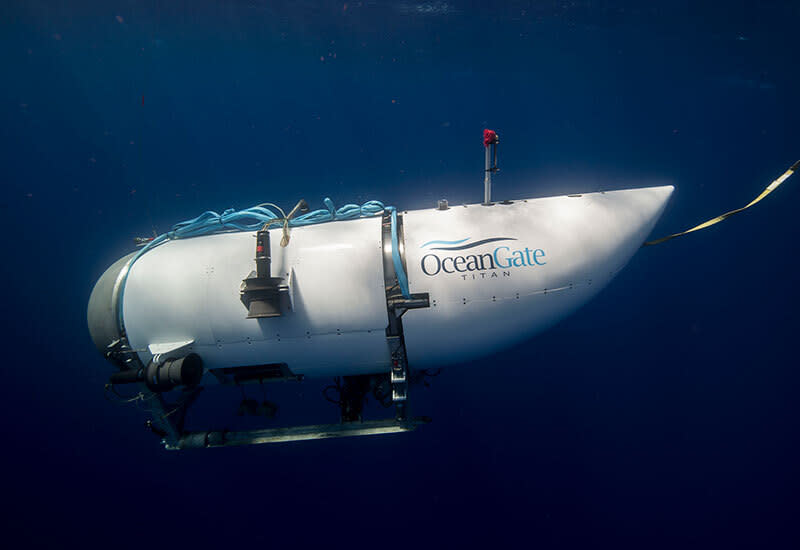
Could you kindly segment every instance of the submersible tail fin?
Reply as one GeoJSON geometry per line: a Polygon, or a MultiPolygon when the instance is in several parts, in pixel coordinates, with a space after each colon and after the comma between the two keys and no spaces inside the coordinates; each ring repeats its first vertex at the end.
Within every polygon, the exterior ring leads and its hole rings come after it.
{"type": "Polygon", "coordinates": [[[650,246],[662,243],[714,225],[728,218],[745,210],[759,202],[779,186],[795,172],[800,170],[800,160],[799,160],[763,190],[758,196],[745,206],[725,213],[684,231],[676,233],[654,240],[645,242],[642,246],[650,246]]]}

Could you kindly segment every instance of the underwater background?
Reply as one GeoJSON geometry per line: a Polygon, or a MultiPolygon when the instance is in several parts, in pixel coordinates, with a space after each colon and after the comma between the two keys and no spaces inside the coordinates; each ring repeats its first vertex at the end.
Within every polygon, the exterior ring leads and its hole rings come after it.
{"type": "MultiPolygon", "coordinates": [[[[1,385],[3,538],[18,547],[73,545],[116,548],[217,547],[251,543],[275,548],[598,547],[676,548],[743,547],[792,548],[800,544],[800,365],[798,361],[798,174],[756,207],[708,230],[640,252],[597,298],[548,332],[502,353],[443,372],[426,387],[412,387],[413,413],[433,416],[433,423],[410,434],[184,452],[165,452],[134,405],[120,406],[104,399],[103,386],[114,369],[96,351],[86,328],[86,303],[96,279],[116,259],[133,250],[132,237],[150,236],[199,213],[272,201],[290,209],[302,197],[317,209],[327,195],[338,205],[376,199],[403,209],[430,208],[442,197],[455,205],[482,201],[483,128],[500,133],[500,167],[492,197],[513,199],[670,183],[677,189],[652,237],[678,231],[748,202],[800,157],[799,2],[594,1],[474,2],[458,1],[237,2],[25,1],[0,5],[0,202],[6,250],[1,264],[5,360],[1,385]]],[[[336,411],[311,383],[276,390],[309,404],[309,410],[285,408],[300,421],[335,420],[336,411]]],[[[217,414],[233,417],[241,396],[236,392],[209,398],[217,414]]]]}

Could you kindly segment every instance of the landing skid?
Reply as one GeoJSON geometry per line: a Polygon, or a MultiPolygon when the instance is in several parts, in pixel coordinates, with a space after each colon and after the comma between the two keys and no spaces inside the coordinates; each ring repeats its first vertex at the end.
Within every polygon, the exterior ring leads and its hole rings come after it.
{"type": "MultiPolygon", "coordinates": [[[[337,377],[336,386],[328,386],[340,392],[338,400],[331,399],[323,392],[327,399],[340,406],[340,423],[304,425],[241,431],[227,429],[186,431],[184,425],[188,410],[193,405],[203,388],[185,389],[178,403],[167,403],[164,394],[151,391],[145,383],[139,384],[140,391],[138,395],[153,418],[145,424],[159,437],[167,450],[177,450],[275,443],[357,436],[390,434],[413,431],[417,426],[429,423],[431,419],[423,416],[408,418],[408,388],[410,379],[406,354],[401,332],[393,334],[390,329],[387,336],[390,344],[391,360],[390,373],[383,374],[337,377]],[[394,406],[394,418],[375,420],[363,420],[362,413],[366,397],[369,392],[385,407],[394,406]]],[[[301,377],[290,376],[275,379],[302,381],[301,377]]],[[[397,317],[392,316],[392,327],[399,325],[397,317]]]]}
{"type": "Polygon", "coordinates": [[[184,433],[174,444],[165,440],[165,449],[175,450],[275,443],[357,436],[389,434],[412,431],[419,425],[429,423],[431,418],[418,417],[410,420],[387,419],[382,420],[321,425],[312,425],[245,431],[205,431],[184,433]]]}
{"type": "Polygon", "coordinates": [[[339,400],[335,401],[340,407],[340,424],[320,424],[237,431],[228,429],[187,431],[183,429],[184,420],[188,409],[194,402],[201,388],[188,393],[180,405],[170,406],[160,394],[149,400],[149,411],[154,417],[147,424],[153,432],[160,436],[166,450],[178,450],[276,443],[358,436],[391,434],[413,431],[417,426],[431,422],[429,417],[407,417],[408,375],[406,358],[400,347],[393,349],[393,365],[391,373],[382,378],[389,384],[391,400],[383,406],[394,406],[395,414],[394,418],[375,420],[362,420],[362,413],[364,400],[373,383],[382,379],[376,375],[344,377],[342,384],[338,380],[339,400]]]}

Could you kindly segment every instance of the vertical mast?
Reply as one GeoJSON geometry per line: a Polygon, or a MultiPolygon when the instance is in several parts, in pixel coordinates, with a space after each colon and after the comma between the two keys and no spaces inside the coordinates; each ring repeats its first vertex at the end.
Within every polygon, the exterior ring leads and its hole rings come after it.
{"type": "Polygon", "coordinates": [[[492,205],[491,195],[492,173],[498,171],[497,152],[497,147],[499,143],[499,138],[496,132],[485,128],[483,141],[485,149],[485,166],[484,189],[484,205],[492,205]]]}

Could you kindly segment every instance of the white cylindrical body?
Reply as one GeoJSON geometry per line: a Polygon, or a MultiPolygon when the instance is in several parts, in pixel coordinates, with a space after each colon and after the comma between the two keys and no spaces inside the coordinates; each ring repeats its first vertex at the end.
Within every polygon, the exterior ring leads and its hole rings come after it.
{"type": "MultiPolygon", "coordinates": [[[[273,318],[247,319],[247,309],[240,299],[240,283],[255,267],[255,232],[227,233],[168,242],[147,252],[131,267],[124,293],[123,318],[131,348],[142,350],[153,344],[193,341],[192,350],[201,356],[207,369],[285,362],[295,374],[333,373],[344,374],[379,372],[388,369],[389,355],[385,332],[387,317],[382,258],[381,217],[292,228],[290,245],[280,248],[281,230],[271,231],[272,275],[286,279],[289,289],[281,305],[283,316],[273,318]]],[[[145,353],[142,357],[144,363],[150,358],[145,353]]]]}
{"type": "MultiPolygon", "coordinates": [[[[379,217],[292,228],[289,246],[280,248],[281,230],[271,231],[272,277],[283,277],[289,288],[283,297],[281,317],[249,319],[239,292],[242,280],[254,269],[255,233],[227,233],[168,242],[147,252],[131,266],[124,292],[122,316],[129,343],[146,365],[155,350],[190,341],[190,349],[201,356],[207,369],[265,364],[285,363],[294,374],[322,376],[387,372],[391,366],[386,334],[388,320],[384,276],[384,240],[379,217]]],[[[474,205],[403,212],[404,261],[411,293],[428,293],[431,307],[406,311],[402,319],[409,364],[412,369],[459,363],[485,356],[537,333],[566,316],[594,295],[622,268],[647,237],[673,190],[672,186],[525,200],[490,206],[474,205]]]]}

